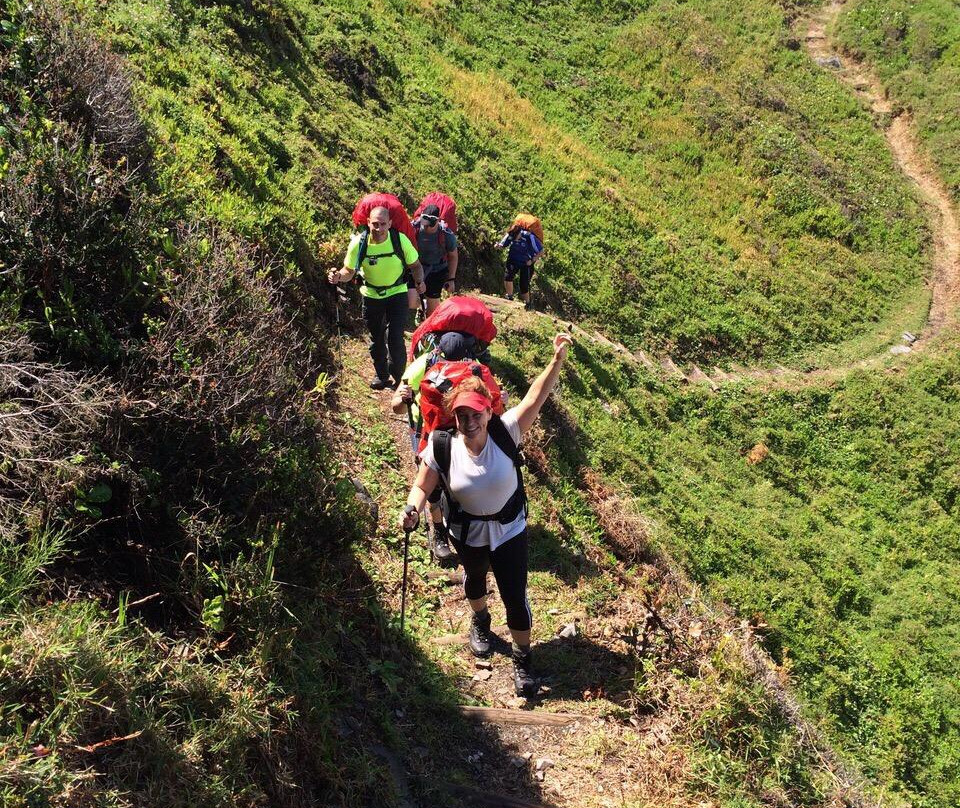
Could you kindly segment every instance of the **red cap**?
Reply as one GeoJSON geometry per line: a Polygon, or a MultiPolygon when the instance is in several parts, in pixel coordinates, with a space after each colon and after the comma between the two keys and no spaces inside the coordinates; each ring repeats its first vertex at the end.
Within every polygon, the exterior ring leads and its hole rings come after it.
{"type": "Polygon", "coordinates": [[[473,391],[465,391],[455,397],[452,403],[451,410],[455,410],[460,407],[466,407],[482,413],[486,409],[492,409],[492,402],[480,393],[473,391]]]}

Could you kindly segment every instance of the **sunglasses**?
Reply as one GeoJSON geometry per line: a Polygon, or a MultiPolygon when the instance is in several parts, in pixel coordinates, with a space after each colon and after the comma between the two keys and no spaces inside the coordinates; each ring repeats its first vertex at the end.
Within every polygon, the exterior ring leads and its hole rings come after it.
{"type": "Polygon", "coordinates": [[[421,218],[423,222],[431,226],[438,222],[438,217],[428,216],[422,216],[421,218]]]}

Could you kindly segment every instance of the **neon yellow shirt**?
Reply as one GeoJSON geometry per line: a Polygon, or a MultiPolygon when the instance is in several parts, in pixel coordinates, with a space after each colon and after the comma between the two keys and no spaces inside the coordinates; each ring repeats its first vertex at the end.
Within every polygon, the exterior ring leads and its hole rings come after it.
{"type": "MultiPolygon", "coordinates": [[[[365,282],[360,291],[366,298],[383,299],[405,292],[407,288],[402,261],[395,253],[390,237],[378,245],[369,238],[366,254],[359,271],[365,282]]],[[[408,266],[414,264],[419,258],[417,251],[405,234],[398,232],[401,248],[408,266]]],[[[351,269],[355,269],[362,234],[357,233],[351,241],[343,265],[351,269]]]]}
{"type": "Polygon", "coordinates": [[[417,422],[420,416],[419,407],[420,385],[428,369],[428,362],[432,353],[428,351],[420,356],[407,366],[400,380],[406,383],[412,388],[414,393],[412,406],[411,404],[414,421],[417,422]]]}

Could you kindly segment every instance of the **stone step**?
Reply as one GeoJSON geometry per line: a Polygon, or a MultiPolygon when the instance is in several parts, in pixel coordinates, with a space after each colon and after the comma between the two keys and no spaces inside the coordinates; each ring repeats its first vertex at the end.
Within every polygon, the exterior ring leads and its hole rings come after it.
{"type": "Polygon", "coordinates": [[[656,370],[657,366],[648,356],[643,350],[637,350],[631,354],[641,365],[650,370],[656,370]]]}
{"type": "Polygon", "coordinates": [[[718,388],[714,381],[695,364],[691,364],[690,369],[687,374],[687,377],[690,382],[698,384],[705,384],[711,387],[714,391],[718,388]]]}
{"type": "Polygon", "coordinates": [[[685,374],[682,371],[673,361],[668,355],[660,359],[660,367],[669,374],[669,375],[687,382],[685,374]]]}

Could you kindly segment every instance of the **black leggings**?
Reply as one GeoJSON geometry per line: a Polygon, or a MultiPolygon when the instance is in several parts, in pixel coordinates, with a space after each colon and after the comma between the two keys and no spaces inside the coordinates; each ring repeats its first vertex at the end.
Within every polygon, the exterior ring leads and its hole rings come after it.
{"type": "Polygon", "coordinates": [[[527,598],[528,540],[526,528],[521,533],[508,540],[491,552],[489,547],[471,547],[453,539],[453,543],[464,569],[464,591],[467,598],[472,600],[482,598],[487,594],[486,573],[492,567],[500,596],[506,608],[508,628],[517,631],[529,630],[532,625],[532,616],[527,598]]]}

